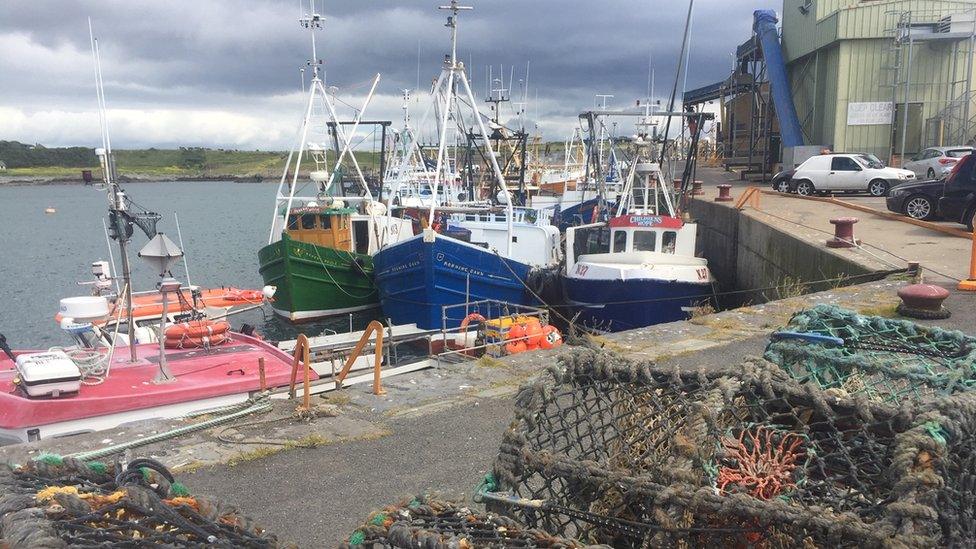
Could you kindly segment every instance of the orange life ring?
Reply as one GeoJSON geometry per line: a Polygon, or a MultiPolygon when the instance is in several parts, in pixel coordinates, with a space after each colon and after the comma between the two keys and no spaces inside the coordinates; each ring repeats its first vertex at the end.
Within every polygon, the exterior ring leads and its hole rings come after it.
{"type": "Polygon", "coordinates": [[[474,320],[479,322],[483,322],[487,319],[478,313],[471,313],[464,318],[460,324],[459,335],[460,344],[463,348],[467,348],[467,334],[468,336],[467,328],[471,320],[474,320]]]}
{"type": "Polygon", "coordinates": [[[220,345],[228,341],[231,336],[227,333],[222,333],[211,336],[193,337],[186,336],[178,338],[171,338],[167,337],[164,344],[166,348],[173,349],[198,348],[206,348],[220,345]]]}
{"type": "Polygon", "coordinates": [[[215,321],[206,319],[202,320],[190,321],[170,326],[164,332],[166,338],[177,340],[185,337],[196,338],[211,337],[224,334],[230,330],[230,326],[228,322],[224,321],[215,321]]]}

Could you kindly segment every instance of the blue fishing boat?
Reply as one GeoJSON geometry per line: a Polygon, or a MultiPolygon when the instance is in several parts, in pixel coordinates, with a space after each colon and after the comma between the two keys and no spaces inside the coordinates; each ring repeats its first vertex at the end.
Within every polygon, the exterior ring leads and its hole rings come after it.
{"type": "MultiPolygon", "coordinates": [[[[550,213],[528,208],[515,208],[486,128],[484,117],[477,109],[463,65],[457,59],[457,17],[463,7],[454,0],[439,9],[451,11],[447,26],[451,31],[451,51],[432,90],[432,102],[421,122],[422,128],[432,110],[438,112],[438,149],[432,172],[429,165],[409,167],[409,161],[402,160],[394,181],[393,196],[420,177],[430,188],[430,211],[418,216],[422,231],[412,238],[383,247],[374,256],[374,275],[383,312],[395,324],[416,324],[423,329],[457,328],[468,313],[481,312],[477,306],[446,308],[481,301],[524,306],[533,302],[524,282],[533,266],[557,262],[560,255],[558,229],[550,224],[550,213]],[[451,170],[450,152],[463,146],[456,139],[468,139],[468,129],[459,122],[474,120],[497,189],[501,205],[469,204],[450,204],[444,207],[438,202],[452,197],[440,191],[458,183],[458,175],[451,170]],[[457,112],[464,104],[470,108],[470,114],[457,112]]],[[[414,139],[404,150],[404,159],[413,158],[419,144],[414,139]]]]}
{"type": "MultiPolygon", "coordinates": [[[[506,258],[486,248],[434,232],[429,229],[422,234],[383,249],[374,256],[374,269],[376,284],[380,290],[379,296],[384,313],[394,324],[415,323],[423,329],[457,328],[465,315],[457,309],[445,313],[444,307],[484,300],[493,300],[516,304],[530,304],[533,300],[523,284],[531,268],[528,264],[506,258]]],[[[465,312],[479,312],[476,306],[465,312]]]]}
{"type": "Polygon", "coordinates": [[[657,163],[635,162],[615,216],[605,222],[570,228],[566,232],[566,269],[560,280],[564,299],[582,325],[595,330],[613,332],[687,319],[693,309],[711,302],[713,279],[705,259],[696,256],[697,225],[677,217],[673,203],[673,186],[667,182],[657,163]]]}

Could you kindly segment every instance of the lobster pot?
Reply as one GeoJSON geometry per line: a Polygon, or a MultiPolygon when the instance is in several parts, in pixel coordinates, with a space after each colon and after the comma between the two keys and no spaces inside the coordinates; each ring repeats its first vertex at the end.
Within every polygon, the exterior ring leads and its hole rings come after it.
{"type": "Polygon", "coordinates": [[[886,545],[929,546],[971,542],[974,538],[974,480],[976,476],[976,400],[968,392],[917,407],[830,394],[811,384],[799,385],[776,366],[758,359],[705,374],[666,370],[648,364],[631,362],[609,353],[585,350],[566,355],[536,382],[521,389],[516,401],[516,420],[504,437],[493,471],[493,484],[484,495],[492,510],[556,535],[619,547],[866,547],[886,545]]]}
{"type": "Polygon", "coordinates": [[[552,548],[569,549],[582,548],[586,545],[577,541],[560,538],[527,528],[508,517],[492,513],[476,512],[466,506],[425,496],[419,496],[372,513],[360,527],[350,535],[346,542],[340,545],[341,549],[357,547],[411,549],[427,547],[446,548],[452,547],[533,548],[552,548]]]}
{"type": "Polygon", "coordinates": [[[976,387],[976,339],[960,332],[919,325],[909,321],[862,315],[830,305],[820,305],[795,314],[784,330],[790,332],[808,333],[839,338],[844,341],[844,345],[826,345],[795,339],[775,339],[766,347],[765,358],[781,367],[793,378],[801,382],[814,384],[833,393],[844,395],[861,395],[873,401],[899,403],[904,401],[921,402],[976,387]]]}

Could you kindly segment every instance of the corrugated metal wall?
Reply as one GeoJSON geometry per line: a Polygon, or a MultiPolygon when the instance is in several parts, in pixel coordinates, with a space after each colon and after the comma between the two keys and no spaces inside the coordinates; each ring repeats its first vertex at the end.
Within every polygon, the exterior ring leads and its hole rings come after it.
{"type": "MultiPolygon", "coordinates": [[[[807,0],[784,0],[783,40],[795,105],[809,143],[833,145],[835,150],[871,152],[886,159],[891,151],[892,125],[847,126],[847,111],[849,102],[905,101],[904,87],[900,85],[893,96],[894,71],[884,67],[895,64],[890,52],[893,42],[890,31],[898,20],[895,12],[909,10],[931,16],[940,11],[951,13],[976,7],[976,0],[962,1],[907,0],[851,3],[851,0],[814,0],[807,14],[800,13],[799,7],[807,4],[807,0]]],[[[954,52],[952,42],[913,44],[909,103],[922,102],[922,121],[937,116],[946,106],[946,101],[963,92],[961,84],[952,90],[949,82],[965,80],[966,66],[954,52]],[[953,58],[958,62],[953,73],[953,58]]]]}

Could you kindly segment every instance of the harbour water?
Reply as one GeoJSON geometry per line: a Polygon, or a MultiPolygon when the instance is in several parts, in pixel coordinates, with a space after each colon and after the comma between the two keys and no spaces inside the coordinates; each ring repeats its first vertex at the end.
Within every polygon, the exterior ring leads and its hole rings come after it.
{"type": "MultiPolygon", "coordinates": [[[[91,280],[90,262],[110,259],[102,222],[107,216],[106,193],[85,185],[42,185],[38,186],[0,186],[0,294],[5,302],[0,311],[0,331],[14,349],[35,349],[72,343],[53,321],[62,297],[89,294],[89,287],[77,283],[91,280]],[[45,214],[45,208],[55,208],[56,214],[45,214]]],[[[174,214],[178,214],[191,283],[202,286],[229,285],[246,288],[261,288],[263,283],[257,269],[257,250],[267,241],[275,183],[195,182],[149,182],[124,185],[133,202],[164,216],[156,228],[179,243],[174,214]]],[[[231,317],[235,329],[245,322],[255,325],[262,335],[272,340],[291,339],[300,331],[315,336],[327,330],[348,331],[350,319],[346,317],[294,326],[274,316],[268,311],[252,311],[231,317]]],[[[135,255],[148,239],[137,228],[130,249],[134,286],[137,291],[153,289],[158,276],[135,255]]],[[[187,275],[182,262],[171,270],[185,284],[187,275]]],[[[360,328],[370,317],[369,313],[352,318],[355,327],[360,328]]],[[[118,246],[112,241],[112,250],[118,268],[118,246]]]]}

